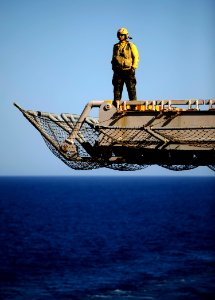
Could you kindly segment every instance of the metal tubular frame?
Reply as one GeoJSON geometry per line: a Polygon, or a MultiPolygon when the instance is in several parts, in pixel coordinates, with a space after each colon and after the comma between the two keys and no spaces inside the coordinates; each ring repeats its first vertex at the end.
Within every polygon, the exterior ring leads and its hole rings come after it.
{"type": "Polygon", "coordinates": [[[70,135],[65,141],[61,147],[62,152],[66,152],[70,151],[75,154],[77,153],[77,150],[75,146],[74,142],[78,135],[79,131],[81,128],[83,123],[88,116],[90,111],[93,107],[100,107],[100,105],[105,101],[90,101],[85,107],[83,111],[73,129],[71,134],[70,135]]]}

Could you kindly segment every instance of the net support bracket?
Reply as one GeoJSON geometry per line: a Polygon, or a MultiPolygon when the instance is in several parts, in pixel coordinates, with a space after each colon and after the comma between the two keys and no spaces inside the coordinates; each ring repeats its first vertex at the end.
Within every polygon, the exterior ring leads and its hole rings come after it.
{"type": "Polygon", "coordinates": [[[85,107],[80,116],[72,131],[70,135],[63,143],[60,148],[63,153],[70,151],[72,154],[73,155],[77,153],[77,149],[75,143],[75,139],[77,138],[79,131],[81,128],[86,118],[88,117],[89,113],[93,107],[100,107],[101,105],[104,101],[90,101],[85,107]]]}

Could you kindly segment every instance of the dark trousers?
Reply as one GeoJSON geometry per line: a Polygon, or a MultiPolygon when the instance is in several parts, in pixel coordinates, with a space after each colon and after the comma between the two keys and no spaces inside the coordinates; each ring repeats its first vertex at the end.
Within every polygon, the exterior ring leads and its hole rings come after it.
{"type": "Polygon", "coordinates": [[[112,83],[114,87],[114,101],[119,100],[121,100],[123,88],[124,83],[125,83],[127,90],[129,98],[129,100],[137,100],[136,91],[136,83],[135,72],[131,70],[123,70],[121,71],[114,71],[112,82],[112,83]]]}

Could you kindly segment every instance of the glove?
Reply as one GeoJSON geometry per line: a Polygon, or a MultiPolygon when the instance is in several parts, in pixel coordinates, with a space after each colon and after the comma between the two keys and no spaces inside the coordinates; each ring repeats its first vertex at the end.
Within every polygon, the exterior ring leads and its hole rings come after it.
{"type": "Polygon", "coordinates": [[[135,70],[132,66],[131,68],[131,73],[134,74],[135,72],[135,70]]]}

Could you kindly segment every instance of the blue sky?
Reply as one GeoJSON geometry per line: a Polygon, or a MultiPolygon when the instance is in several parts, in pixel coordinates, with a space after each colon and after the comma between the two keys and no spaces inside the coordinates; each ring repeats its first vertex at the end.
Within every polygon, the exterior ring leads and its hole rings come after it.
{"type": "MultiPolygon", "coordinates": [[[[138,99],[182,99],[199,98],[204,99],[215,98],[215,15],[215,0],[140,0],[124,1],[112,0],[106,1],[100,0],[50,0],[24,1],[0,0],[0,87],[0,110],[1,114],[0,123],[1,144],[0,151],[0,175],[123,175],[122,172],[103,169],[91,171],[74,171],[66,166],[51,153],[38,133],[22,116],[12,104],[15,101],[26,109],[38,110],[59,113],[66,112],[80,114],[86,103],[92,100],[112,99],[112,72],[110,64],[113,44],[117,42],[116,33],[120,27],[126,27],[138,48],[140,55],[139,69],[136,73],[137,81],[137,93],[138,99]]],[[[129,175],[175,175],[174,171],[170,171],[154,166],[141,171],[125,173],[129,175]]],[[[180,173],[180,175],[213,175],[212,171],[206,167],[201,167],[191,171],[180,173]]],[[[123,99],[127,99],[127,93],[124,89],[123,99]]]]}

